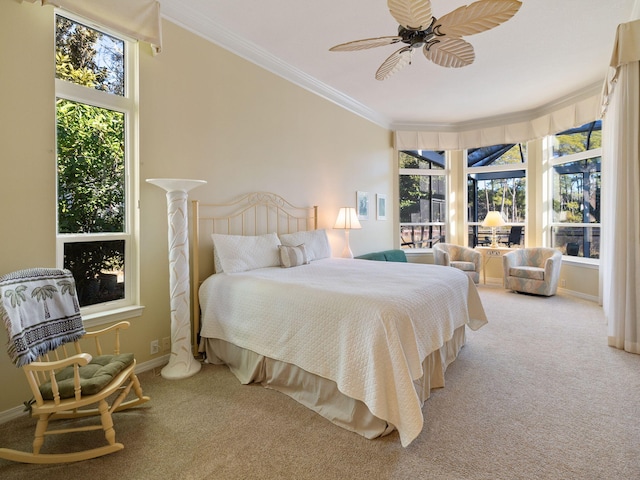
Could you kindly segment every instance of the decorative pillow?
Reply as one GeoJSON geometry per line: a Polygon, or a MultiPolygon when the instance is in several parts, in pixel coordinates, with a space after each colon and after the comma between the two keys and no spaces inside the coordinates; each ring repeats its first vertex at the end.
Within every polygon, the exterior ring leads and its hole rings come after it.
{"type": "Polygon", "coordinates": [[[302,265],[310,263],[309,261],[305,245],[303,244],[296,246],[289,246],[281,245],[279,246],[280,256],[280,265],[285,268],[288,268],[302,265]]]}
{"type": "Polygon", "coordinates": [[[227,235],[213,233],[212,237],[214,245],[215,254],[218,257],[223,273],[236,273],[265,267],[280,266],[280,261],[278,247],[280,243],[278,236],[274,233],[256,236],[227,235]]]}
{"type": "Polygon", "coordinates": [[[280,239],[283,245],[290,246],[295,246],[304,244],[306,249],[309,261],[317,260],[325,258],[331,257],[331,249],[326,232],[323,228],[318,230],[302,231],[289,234],[281,234],[280,239]]]}
{"type": "Polygon", "coordinates": [[[217,250],[214,244],[213,252],[214,250],[214,265],[215,273],[223,273],[223,269],[220,260],[217,250]]]}

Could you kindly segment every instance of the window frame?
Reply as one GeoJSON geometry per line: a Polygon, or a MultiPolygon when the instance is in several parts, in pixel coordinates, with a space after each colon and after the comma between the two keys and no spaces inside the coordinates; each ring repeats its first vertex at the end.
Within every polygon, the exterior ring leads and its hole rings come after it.
{"type": "MultiPolygon", "coordinates": [[[[450,155],[448,151],[444,151],[444,164],[442,169],[428,168],[430,169],[410,168],[400,168],[400,154],[410,150],[397,150],[398,172],[397,180],[399,189],[400,179],[403,175],[418,176],[431,176],[444,177],[444,218],[438,221],[420,222],[402,222],[401,219],[400,205],[401,201],[400,194],[398,190],[398,231],[400,234],[400,249],[406,246],[402,241],[402,227],[411,227],[412,231],[416,227],[437,227],[440,231],[445,230],[445,239],[447,238],[449,227],[448,223],[449,209],[449,196],[450,176],[451,172],[450,165],[450,155]]],[[[428,247],[408,247],[404,250],[417,252],[422,251],[431,251],[433,244],[428,247]]],[[[428,151],[427,149],[417,151],[428,151]]]]}
{"type": "MultiPolygon", "coordinates": [[[[526,184],[524,222],[514,222],[506,221],[504,226],[497,229],[499,232],[503,229],[514,226],[519,226],[523,227],[522,242],[526,246],[527,232],[527,220],[528,210],[530,181],[529,174],[529,149],[526,148],[525,161],[521,163],[477,166],[468,166],[468,160],[467,156],[468,150],[464,150],[464,170],[463,174],[465,181],[465,203],[468,208],[469,202],[469,176],[473,174],[492,173],[498,173],[524,170],[524,177],[526,184]]],[[[470,230],[474,228],[474,235],[478,235],[478,228],[482,226],[484,219],[479,217],[476,222],[469,221],[468,210],[465,214],[465,231],[471,236],[470,230]]],[[[508,231],[501,233],[508,234],[508,231]]],[[[521,143],[526,147],[526,143],[521,143]]]]}
{"type": "MultiPolygon", "coordinates": [[[[554,196],[554,167],[569,163],[597,158],[600,157],[600,174],[604,168],[602,147],[586,150],[568,155],[558,156],[553,156],[553,145],[556,135],[550,135],[545,138],[547,160],[549,167],[547,171],[548,195],[548,199],[549,207],[546,211],[548,228],[546,238],[548,245],[561,251],[558,247],[554,247],[554,231],[558,228],[574,227],[581,228],[599,228],[601,233],[602,222],[582,223],[562,222],[554,221],[554,210],[553,206],[554,196]]],[[[599,265],[599,258],[569,255],[563,253],[563,261],[567,261],[599,265]]]]}
{"type": "MultiPolygon", "coordinates": [[[[143,307],[139,305],[140,290],[139,231],[139,192],[137,186],[139,182],[139,120],[138,109],[139,87],[139,51],[138,42],[120,33],[89,20],[61,9],[55,9],[54,26],[58,15],[123,41],[124,45],[124,62],[125,90],[122,96],[86,87],[57,78],[54,73],[55,88],[54,109],[54,116],[56,116],[56,103],[60,98],[75,102],[120,112],[124,115],[125,129],[124,135],[125,183],[124,187],[125,203],[125,223],[123,232],[105,233],[59,234],[58,225],[58,181],[56,165],[56,188],[54,203],[56,207],[56,264],[59,269],[64,267],[64,247],[66,243],[113,240],[125,240],[126,274],[124,298],[117,300],[81,307],[81,313],[87,326],[93,326],[141,315],[143,307]]],[[[56,123],[56,142],[55,157],[57,166],[57,120],[56,123]]],[[[53,51],[55,56],[56,45],[54,40],[53,51]]]]}

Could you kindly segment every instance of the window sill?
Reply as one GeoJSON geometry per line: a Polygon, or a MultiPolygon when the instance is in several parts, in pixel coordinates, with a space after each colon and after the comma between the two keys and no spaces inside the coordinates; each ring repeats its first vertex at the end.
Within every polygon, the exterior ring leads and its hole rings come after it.
{"type": "Polygon", "coordinates": [[[431,253],[433,252],[433,248],[412,248],[408,249],[402,249],[405,253],[407,255],[415,255],[431,253]]]}
{"type": "Polygon", "coordinates": [[[82,316],[85,327],[94,327],[109,323],[111,323],[141,316],[145,307],[140,305],[134,305],[116,309],[84,315],[82,316]]]}
{"type": "Polygon", "coordinates": [[[571,256],[563,255],[562,263],[565,265],[572,265],[579,266],[587,268],[595,269],[599,269],[599,259],[586,258],[582,257],[571,256]]]}

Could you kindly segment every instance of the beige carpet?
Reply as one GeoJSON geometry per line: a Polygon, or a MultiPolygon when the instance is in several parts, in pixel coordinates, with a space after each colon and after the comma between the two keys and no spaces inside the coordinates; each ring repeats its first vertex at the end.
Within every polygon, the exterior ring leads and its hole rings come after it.
{"type": "MultiPolygon", "coordinates": [[[[93,460],[61,466],[22,465],[0,460],[1,480],[34,478],[51,480],[77,478],[126,479],[640,479],[640,356],[625,353],[606,346],[606,331],[601,310],[596,304],[566,296],[542,298],[510,293],[498,287],[479,286],[490,323],[476,332],[469,332],[466,346],[447,372],[447,387],[434,392],[423,408],[426,419],[422,434],[407,448],[401,448],[397,434],[371,441],[339,428],[280,393],[257,386],[242,386],[225,367],[207,365],[193,378],[169,382],[151,371],[140,375],[143,387],[153,400],[138,409],[116,414],[117,439],[127,447],[121,452],[93,460]]],[[[0,446],[29,449],[33,432],[33,420],[25,417],[0,426],[0,446]]],[[[95,432],[74,437],[82,446],[92,444],[95,432]]]]}

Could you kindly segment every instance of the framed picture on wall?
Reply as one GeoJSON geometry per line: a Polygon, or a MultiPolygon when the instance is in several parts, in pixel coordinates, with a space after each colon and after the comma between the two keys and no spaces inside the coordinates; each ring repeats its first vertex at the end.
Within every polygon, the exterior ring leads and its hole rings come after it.
{"type": "Polygon", "coordinates": [[[376,209],[377,215],[377,220],[386,220],[386,204],[387,198],[386,194],[377,194],[377,205],[376,209]]]}
{"type": "Polygon", "coordinates": [[[367,220],[369,217],[369,196],[368,192],[357,191],[356,194],[357,195],[356,202],[357,215],[359,220],[367,220]]]}

